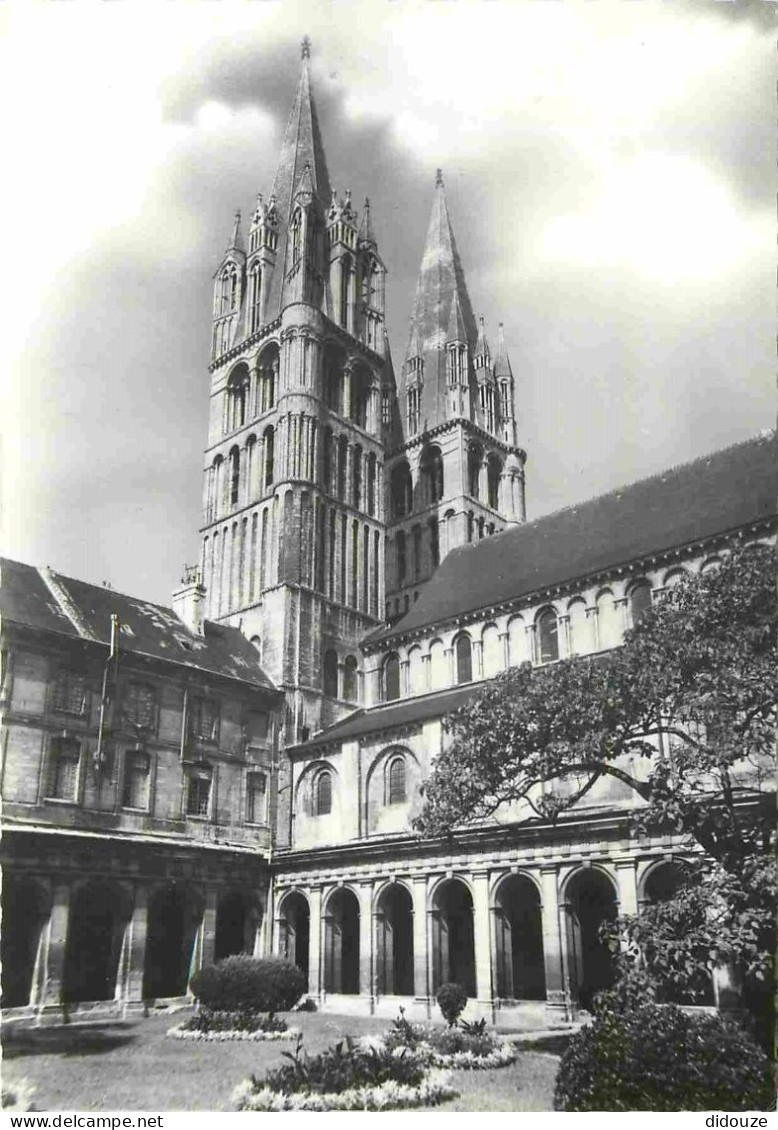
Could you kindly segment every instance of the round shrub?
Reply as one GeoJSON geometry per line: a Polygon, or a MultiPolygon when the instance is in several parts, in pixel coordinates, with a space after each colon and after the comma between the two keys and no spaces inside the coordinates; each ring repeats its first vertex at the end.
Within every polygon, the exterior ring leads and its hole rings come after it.
{"type": "Polygon", "coordinates": [[[298,967],[284,958],[273,956],[257,959],[247,955],[234,955],[201,969],[190,982],[191,991],[203,1007],[217,1011],[242,1012],[272,1012],[290,1010],[305,991],[305,976],[298,967]]]}
{"type": "Polygon", "coordinates": [[[676,1006],[648,1003],[629,1011],[600,1007],[592,1023],[573,1036],[559,1064],[554,1099],[556,1111],[744,1111],[773,1109],[773,1101],[768,1062],[764,1054],[740,1026],[714,1015],[685,1012],[676,1006]]]}
{"type": "Polygon", "coordinates": [[[437,1002],[444,1017],[448,1024],[453,1027],[466,1006],[468,999],[466,991],[460,983],[450,982],[440,986],[436,995],[437,1002]]]}

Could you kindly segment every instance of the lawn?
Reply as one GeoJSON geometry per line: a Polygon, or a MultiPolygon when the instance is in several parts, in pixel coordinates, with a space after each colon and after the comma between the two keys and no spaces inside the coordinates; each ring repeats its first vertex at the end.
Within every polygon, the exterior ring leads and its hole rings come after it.
{"type": "MultiPolygon", "coordinates": [[[[160,1111],[224,1111],[233,1109],[230,1097],[233,1087],[251,1072],[260,1075],[280,1063],[285,1043],[194,1043],[167,1039],[164,1032],[188,1014],[181,1013],[131,1021],[5,1032],[3,1042],[3,1069],[4,1085],[25,1077],[35,1088],[35,1105],[37,1110],[94,1111],[135,1110],[160,1111]]],[[[452,1078],[461,1096],[434,1109],[457,1111],[552,1111],[553,1086],[558,1062],[558,1039],[545,1051],[542,1039],[520,1053],[517,1062],[506,1068],[481,1072],[453,1071],[452,1078]]],[[[389,1022],[368,1017],[348,1017],[325,1014],[299,1014],[290,1019],[303,1030],[307,1051],[316,1053],[347,1032],[356,1036],[383,1031],[389,1022]]]]}

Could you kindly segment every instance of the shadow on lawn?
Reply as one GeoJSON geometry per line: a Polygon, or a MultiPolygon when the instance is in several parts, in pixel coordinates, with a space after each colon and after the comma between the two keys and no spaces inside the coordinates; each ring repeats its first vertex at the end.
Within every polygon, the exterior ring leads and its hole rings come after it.
{"type": "Polygon", "coordinates": [[[8,1059],[24,1056],[47,1055],[62,1055],[67,1056],[101,1054],[136,1041],[138,1036],[124,1024],[111,1023],[79,1027],[59,1026],[52,1028],[6,1030],[3,1034],[2,1044],[3,1056],[8,1059]]]}
{"type": "Polygon", "coordinates": [[[574,1033],[566,1032],[567,1033],[551,1034],[532,1039],[522,1040],[519,1046],[522,1051],[530,1051],[543,1052],[560,1056],[565,1052],[574,1033]]]}

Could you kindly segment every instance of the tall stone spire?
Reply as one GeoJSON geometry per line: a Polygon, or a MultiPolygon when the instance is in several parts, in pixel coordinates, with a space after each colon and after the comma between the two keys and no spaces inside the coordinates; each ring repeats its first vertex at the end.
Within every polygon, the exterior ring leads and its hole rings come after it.
{"type": "MultiPolygon", "coordinates": [[[[423,360],[422,416],[428,428],[446,420],[446,370],[445,349],[453,334],[472,351],[477,339],[477,329],[447,206],[442,171],[437,171],[435,193],[416,292],[409,337],[409,350],[423,360]]],[[[405,360],[412,358],[410,351],[405,360]]]]}
{"type": "Polygon", "coordinates": [[[278,268],[274,273],[268,309],[276,314],[280,312],[284,265],[286,261],[287,230],[292,211],[294,198],[303,181],[312,189],[323,213],[329,207],[331,192],[329,177],[319,123],[311,87],[309,68],[311,44],[307,37],[301,42],[302,69],[292,109],[285,132],[276,174],[272,190],[279,219],[279,241],[278,268]]]}

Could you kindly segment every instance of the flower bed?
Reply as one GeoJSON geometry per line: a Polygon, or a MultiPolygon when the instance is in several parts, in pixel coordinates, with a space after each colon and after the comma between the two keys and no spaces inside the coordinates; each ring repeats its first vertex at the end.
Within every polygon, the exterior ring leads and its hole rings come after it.
{"type": "Polygon", "coordinates": [[[167,1036],[175,1039],[205,1042],[210,1041],[216,1042],[225,1041],[280,1041],[296,1039],[300,1031],[295,1028],[290,1028],[285,1031],[251,1031],[243,1029],[230,1029],[216,1030],[207,1032],[189,1029],[184,1025],[179,1025],[167,1030],[167,1036]]]}
{"type": "Polygon", "coordinates": [[[278,1092],[267,1086],[258,1088],[249,1080],[242,1081],[232,1094],[238,1110],[275,1112],[286,1111],[352,1111],[357,1110],[376,1111],[436,1105],[457,1095],[446,1072],[434,1071],[425,1074],[418,1084],[403,1084],[390,1080],[382,1084],[349,1089],[339,1092],[278,1092]]]}
{"type": "Polygon", "coordinates": [[[273,1041],[295,1039],[299,1034],[299,1029],[288,1027],[285,1020],[277,1017],[272,1013],[266,1015],[245,1011],[234,1012],[221,1010],[201,1009],[185,1022],[168,1030],[167,1035],[176,1039],[196,1041],[230,1041],[234,1040],[261,1041],[273,1041]]]}
{"type": "Polygon", "coordinates": [[[404,1048],[430,1067],[482,1070],[506,1066],[515,1061],[517,1053],[514,1045],[509,1042],[498,1043],[496,1036],[486,1031],[485,1020],[460,1027],[451,1026],[443,1030],[429,1026],[412,1024],[406,1020],[401,1009],[401,1014],[384,1037],[385,1045],[391,1050],[404,1048]]]}
{"type": "Polygon", "coordinates": [[[285,1055],[289,1062],[286,1066],[269,1072],[262,1081],[253,1076],[239,1084],[232,1094],[238,1110],[271,1111],[384,1110],[437,1104],[456,1095],[445,1072],[430,1071],[425,1056],[402,1046],[391,1050],[381,1039],[370,1038],[357,1042],[348,1037],[316,1056],[309,1057],[302,1048],[302,1037],[298,1037],[294,1053],[285,1055]]]}

